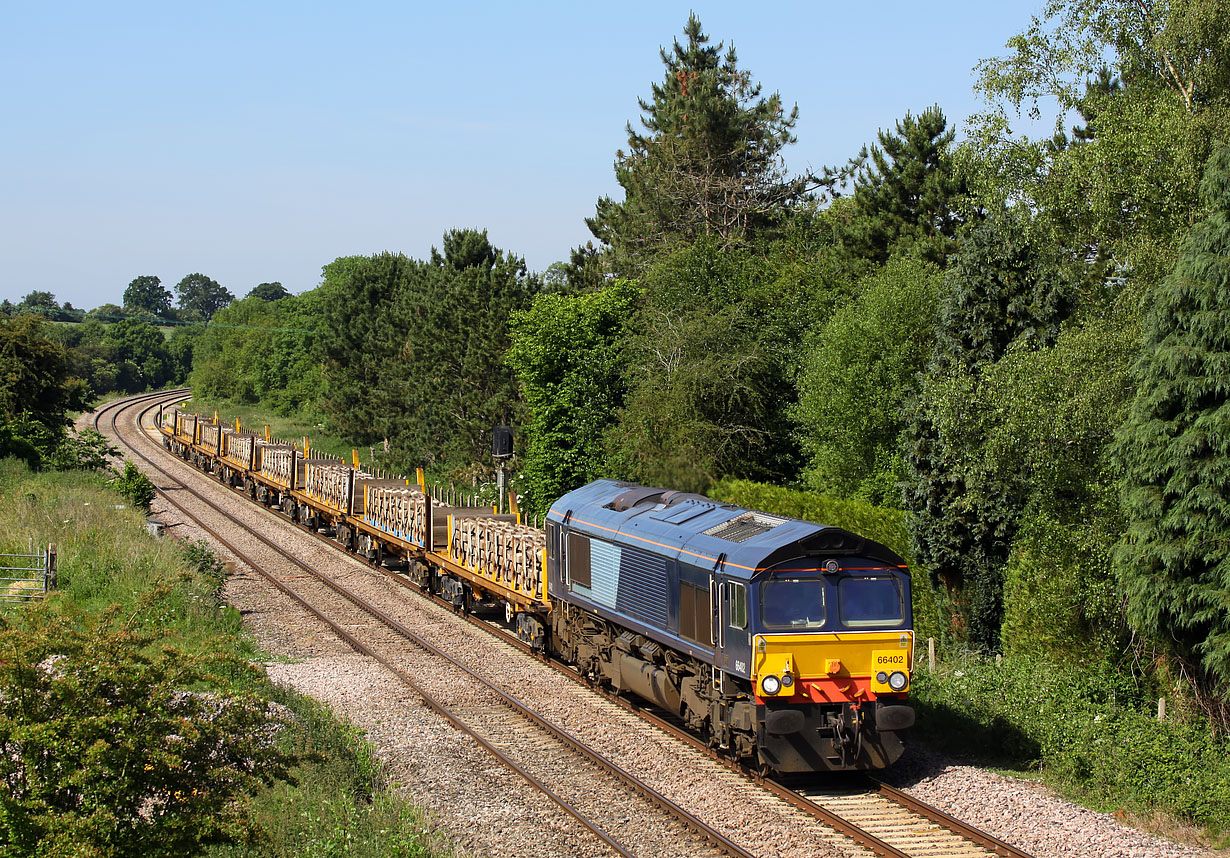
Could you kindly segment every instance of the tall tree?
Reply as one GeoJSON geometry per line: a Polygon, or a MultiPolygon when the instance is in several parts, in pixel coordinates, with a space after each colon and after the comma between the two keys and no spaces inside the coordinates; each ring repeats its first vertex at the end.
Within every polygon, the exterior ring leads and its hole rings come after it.
{"type": "Polygon", "coordinates": [[[503,360],[510,343],[509,319],[514,311],[527,308],[539,290],[538,278],[529,276],[523,259],[491,245],[485,230],[457,229],[445,234],[442,251],[433,248],[430,261],[415,270],[398,298],[396,322],[403,337],[396,378],[403,386],[399,396],[407,415],[394,443],[408,465],[438,462],[454,468],[489,462],[490,432],[494,426],[519,422],[522,408],[513,371],[503,360]]]}
{"type": "Polygon", "coordinates": [[[186,276],[174,287],[179,297],[179,306],[192,316],[208,321],[216,311],[234,301],[234,296],[226,289],[214,280],[200,273],[194,273],[186,276]]]}
{"type": "Polygon", "coordinates": [[[60,306],[52,292],[40,290],[36,290],[27,294],[17,306],[17,312],[38,314],[53,319],[57,317],[60,310],[60,306]]]}
{"type": "Polygon", "coordinates": [[[694,13],[684,29],[685,45],[676,40],[671,50],[660,51],[666,70],[665,80],[652,86],[653,100],[639,100],[645,134],[627,126],[628,150],[616,153],[615,173],[625,197],[620,203],[606,196],[599,199],[595,216],[586,220],[593,234],[611,251],[614,270],[622,274],[637,274],[659,250],[703,236],[712,237],[726,248],[744,245],[807,193],[809,177],[789,178],[780,151],[794,140],[797,106],[787,113],[777,92],[764,98],[750,73],[739,68],[733,46],[722,56],[722,44],[712,45],[694,13]]]}
{"type": "Polygon", "coordinates": [[[789,412],[795,396],[791,378],[794,358],[788,345],[797,342],[807,321],[806,308],[795,292],[775,281],[772,263],[751,251],[726,252],[718,242],[701,240],[663,256],[644,278],[650,285],[630,338],[626,368],[626,402],[608,436],[611,466],[622,477],[667,487],[701,492],[723,475],[765,480],[790,479],[798,466],[789,412]]]}
{"type": "Polygon", "coordinates": [[[1061,325],[1073,310],[1078,288],[1069,257],[1059,248],[1031,230],[1029,217],[1018,210],[1009,210],[990,217],[973,227],[965,236],[946,273],[947,290],[941,308],[935,356],[937,367],[942,370],[958,364],[970,369],[998,359],[1015,340],[1026,339],[1042,345],[1053,343],[1061,325]]]}
{"type": "Polygon", "coordinates": [[[84,382],[72,375],[65,347],[45,336],[45,323],[36,316],[19,316],[14,318],[0,318],[0,457],[15,455],[36,466],[63,436],[68,423],[67,413],[85,407],[87,392],[84,382]]]}
{"type": "Polygon", "coordinates": [[[819,491],[832,496],[859,497],[880,505],[901,506],[899,482],[903,479],[900,451],[904,404],[918,393],[919,375],[932,353],[941,287],[941,271],[922,260],[897,258],[859,283],[857,296],[837,310],[809,342],[807,358],[799,382],[799,402],[795,411],[801,443],[809,457],[808,482],[819,491]]]}
{"type": "Polygon", "coordinates": [[[1116,452],[1123,471],[1123,503],[1130,523],[1115,560],[1126,592],[1129,618],[1135,627],[1188,662],[1199,665],[1213,689],[1224,694],[1230,682],[1230,543],[1230,321],[1230,147],[1221,147],[1209,161],[1200,191],[1210,214],[1187,235],[1173,273],[1153,292],[1136,372],[1137,388],[1129,416],[1118,434],[1116,452]]]}
{"type": "Polygon", "coordinates": [[[1198,187],[1203,165],[1217,140],[1230,138],[1230,6],[1220,0],[1174,0],[1154,3],[1135,0],[1049,0],[1027,30],[1008,41],[1009,54],[980,63],[978,87],[992,105],[991,111],[973,118],[969,160],[971,186],[991,205],[1008,199],[1027,200],[1044,215],[1039,225],[1052,228],[1060,241],[1111,257],[1121,270],[1150,284],[1172,267],[1179,240],[1199,215],[1198,187]],[[1012,134],[1013,119],[1024,111],[1037,118],[1041,100],[1053,100],[1058,108],[1057,126],[1074,108],[1088,115],[1086,146],[1053,147],[1050,141],[1027,141],[1012,134]],[[1121,79],[1120,87],[1099,87],[1101,69],[1109,63],[1110,74],[1121,79]]]}
{"type": "Polygon", "coordinates": [[[841,233],[842,244],[853,254],[883,264],[894,251],[943,265],[961,221],[957,208],[966,190],[954,167],[949,153],[955,134],[937,105],[923,110],[917,117],[908,113],[896,125],[895,132],[879,131],[879,146],[865,147],[853,162],[858,169],[854,180],[853,205],[847,212],[848,221],[841,233]]]}
{"type": "Polygon", "coordinates": [[[123,295],[123,305],[126,311],[160,317],[165,316],[171,309],[172,296],[168,290],[162,286],[160,278],[152,275],[142,275],[130,282],[123,295]]]}
{"type": "Polygon", "coordinates": [[[103,342],[113,347],[113,358],[118,368],[117,387],[130,393],[163,386],[172,376],[172,366],[165,339],[160,331],[147,321],[130,318],[119,321],[108,327],[103,342]]]}
{"type": "Polygon", "coordinates": [[[422,265],[400,254],[384,253],[368,257],[342,257],[324,266],[320,323],[315,348],[325,382],[321,405],[342,434],[366,444],[390,438],[399,432],[398,414],[406,410],[401,403],[403,375],[397,360],[406,336],[395,314],[398,298],[413,270],[422,265]]]}
{"type": "Polygon", "coordinates": [[[904,496],[917,558],[944,584],[952,597],[959,634],[980,647],[998,649],[1003,610],[1003,569],[1026,500],[1013,474],[990,470],[979,453],[986,432],[983,374],[1012,348],[1027,349],[1053,344],[1070,310],[1075,281],[1065,271],[1063,254],[1029,234],[1026,216],[1007,212],[975,225],[945,272],[945,294],[941,301],[933,355],[923,379],[922,393],[907,411],[905,438],[906,486],[904,496]]]}
{"type": "Polygon", "coordinates": [[[512,340],[506,359],[516,373],[529,411],[523,434],[521,487],[534,509],[543,512],[560,495],[608,473],[603,438],[624,402],[625,343],[642,290],[630,281],[618,280],[600,291],[569,295],[554,293],[538,295],[530,309],[514,313],[511,323],[512,340]]]}

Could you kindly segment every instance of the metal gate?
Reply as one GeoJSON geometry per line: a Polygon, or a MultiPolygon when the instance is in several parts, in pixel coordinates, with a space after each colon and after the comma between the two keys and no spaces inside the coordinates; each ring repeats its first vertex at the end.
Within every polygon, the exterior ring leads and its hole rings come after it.
{"type": "Polygon", "coordinates": [[[49,545],[42,553],[36,553],[32,544],[29,554],[0,554],[0,601],[11,602],[23,602],[44,598],[48,591],[55,586],[56,549],[54,545],[49,545]]]}

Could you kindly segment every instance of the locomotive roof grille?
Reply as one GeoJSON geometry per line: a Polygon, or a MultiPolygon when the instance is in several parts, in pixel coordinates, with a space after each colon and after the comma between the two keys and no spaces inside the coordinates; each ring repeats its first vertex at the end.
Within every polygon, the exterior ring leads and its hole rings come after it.
{"type": "Polygon", "coordinates": [[[727,521],[703,531],[704,534],[737,543],[742,543],[760,534],[767,532],[780,525],[787,523],[788,519],[772,516],[762,513],[748,511],[727,521]]]}

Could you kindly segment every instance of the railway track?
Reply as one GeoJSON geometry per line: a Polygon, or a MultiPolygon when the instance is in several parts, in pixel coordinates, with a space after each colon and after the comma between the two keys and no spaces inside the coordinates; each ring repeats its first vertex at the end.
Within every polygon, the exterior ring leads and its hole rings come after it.
{"type": "MultiPolygon", "coordinates": [[[[618,696],[603,691],[603,695],[732,769],[759,783],[761,787],[829,827],[871,854],[901,858],[905,856],[974,856],[997,855],[1007,858],[1028,858],[1027,854],[955,819],[891,787],[870,779],[861,785],[845,781],[838,788],[825,788],[814,783],[786,785],[747,771],[713,751],[671,721],[618,696]]],[[[503,699],[497,705],[460,703],[460,712],[439,710],[451,721],[478,741],[509,768],[515,770],[576,818],[584,813],[563,796],[553,796],[530,769],[515,760],[503,760],[501,749],[535,745],[520,731],[543,728],[509,727],[507,713],[514,703],[503,699]],[[484,720],[483,713],[498,712],[504,717],[484,720]],[[466,727],[470,720],[481,726],[466,727]]],[[[752,855],[718,833],[660,794],[655,797],[624,780],[628,789],[639,793],[685,826],[690,847],[684,854],[705,854],[692,839],[700,837],[714,854],[752,855]]],[[[498,624],[471,616],[470,620],[526,653],[528,648],[498,624]]],[[[376,566],[387,577],[417,592],[418,588],[393,571],[376,566]]],[[[407,628],[396,633],[430,652],[433,646],[417,641],[407,628]]],[[[605,777],[620,777],[608,767],[614,764],[591,762],[605,777]]],[[[332,539],[297,525],[302,530],[340,551],[332,539]]],[[[158,471],[167,472],[126,442],[122,442],[158,471]]],[[[565,665],[553,664],[557,670],[577,680],[576,671],[565,665]]],[[[625,854],[609,835],[598,834],[615,852],[625,854]]],[[[569,746],[571,737],[557,735],[551,740],[569,746]]],[[[335,588],[334,592],[357,604],[362,601],[335,588]]],[[[173,401],[183,397],[182,391],[173,397],[140,401],[173,401]]],[[[365,606],[372,616],[381,616],[378,607],[365,606]]],[[[115,404],[111,423],[125,404],[115,404]]],[[[394,628],[397,622],[384,618],[385,627],[394,628]]],[[[345,631],[337,627],[338,635],[350,642],[345,631]]],[[[534,715],[527,715],[521,726],[534,721],[534,715]]],[[[416,692],[428,700],[428,693],[416,687],[416,692]]],[[[571,753],[585,757],[584,752],[573,747],[571,753]]],[[[362,643],[354,642],[351,646],[362,651],[362,643]]],[[[656,849],[648,854],[669,854],[656,849]]],[[[505,692],[493,690],[497,698],[505,692]]],[[[449,658],[437,650],[439,657],[449,658]]]]}
{"type": "MultiPolygon", "coordinates": [[[[568,732],[333,579],[329,574],[302,560],[207,500],[197,498],[215,514],[283,557],[299,574],[281,574],[253,556],[252,549],[225,535],[198,510],[163,491],[165,500],[353,648],[381,664],[426,704],[587,829],[617,855],[728,855],[742,858],[754,856],[568,732]],[[436,663],[431,685],[415,679],[415,659],[389,653],[408,641],[436,663]],[[326,590],[359,609],[363,618],[337,609],[337,601],[327,598],[326,590]],[[439,664],[447,664],[455,675],[439,675],[439,664]],[[654,825],[628,823],[652,817],[654,825]],[[292,577],[301,582],[293,587],[286,582],[292,577]]],[[[118,416],[133,404],[119,402],[98,412],[96,427],[108,413],[113,436],[165,478],[184,488],[188,487],[119,435],[118,416]]]]}

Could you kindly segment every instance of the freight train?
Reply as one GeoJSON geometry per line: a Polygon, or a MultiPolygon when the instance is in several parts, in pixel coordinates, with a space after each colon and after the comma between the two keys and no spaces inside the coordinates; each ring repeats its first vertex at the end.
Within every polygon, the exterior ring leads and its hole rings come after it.
{"type": "Polygon", "coordinates": [[[429,492],[422,480],[382,478],[340,460],[313,454],[307,443],[282,442],[179,409],[159,411],[158,427],[167,449],[268,507],[273,507],[377,564],[386,564],[464,612],[485,606],[503,610],[505,620],[535,651],[565,660],[593,681],[640,697],[675,715],[715,747],[764,771],[785,773],[877,769],[893,764],[903,752],[901,734],[915,722],[908,700],[914,649],[909,573],[903,560],[887,547],[839,528],[744,509],[696,495],[607,480],[596,481],[562,496],[550,509],[541,530],[487,507],[453,505],[429,492]]]}

